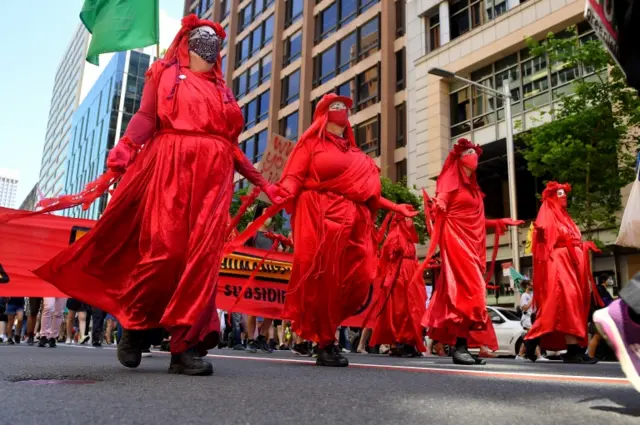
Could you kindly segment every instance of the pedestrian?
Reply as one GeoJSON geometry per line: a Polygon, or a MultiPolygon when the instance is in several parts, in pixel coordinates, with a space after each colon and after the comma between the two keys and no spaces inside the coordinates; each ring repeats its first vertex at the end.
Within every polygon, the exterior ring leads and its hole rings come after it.
{"type": "Polygon", "coordinates": [[[570,185],[549,181],[542,195],[542,205],[535,220],[532,238],[533,274],[535,292],[534,303],[537,309],[536,320],[526,338],[528,359],[535,362],[537,358],[535,347],[539,345],[542,349],[554,351],[567,350],[562,360],[567,363],[595,364],[597,360],[588,356],[585,352],[588,342],[587,326],[591,294],[599,299],[595,285],[591,289],[590,284],[592,278],[589,251],[596,250],[594,243],[583,243],[581,232],[567,211],[567,197],[571,189],[570,185]]]}
{"type": "Polygon", "coordinates": [[[441,266],[432,297],[422,323],[428,330],[429,337],[444,343],[456,345],[452,357],[455,364],[472,365],[485,363],[480,359],[476,360],[469,352],[471,331],[475,331],[473,343],[481,347],[487,344],[491,349],[497,348],[496,337],[486,307],[486,284],[485,277],[487,228],[503,234],[508,226],[518,225],[522,222],[508,219],[490,220],[485,218],[483,195],[476,178],[476,170],[482,149],[467,139],[460,139],[448,155],[436,183],[434,240],[426,257],[429,262],[437,244],[440,248],[441,266]]]}
{"type": "Polygon", "coordinates": [[[26,330],[27,338],[27,345],[34,345],[37,326],[39,321],[39,315],[41,311],[43,300],[43,298],[39,297],[29,297],[28,300],[27,328],[26,330]]]}
{"type": "Polygon", "coordinates": [[[9,345],[19,344],[23,325],[25,301],[25,297],[8,297],[6,304],[6,309],[5,313],[7,318],[6,323],[6,343],[9,345]],[[13,328],[15,323],[15,333],[13,328]]]}
{"type": "Polygon", "coordinates": [[[190,15],[182,18],[182,26],[162,60],[156,61],[148,72],[140,108],[132,118],[122,138],[109,153],[107,163],[110,171],[91,184],[90,189],[75,197],[60,197],[58,209],[71,206],[82,200],[95,200],[96,191],[120,173],[124,173],[105,212],[91,231],[37,271],[37,275],[77,299],[113,314],[124,328],[117,352],[120,364],[133,369],[141,363],[145,330],[161,327],[171,330],[171,356],[169,372],[192,375],[211,375],[213,366],[202,358],[207,350],[217,346],[220,328],[215,301],[218,276],[227,229],[235,170],[264,191],[274,204],[281,202],[277,188],[266,181],[236,144],[244,125],[242,112],[225,82],[221,67],[220,49],[226,35],[221,25],[190,15]]]}
{"type": "Polygon", "coordinates": [[[47,346],[54,349],[57,345],[57,339],[60,333],[61,324],[63,323],[63,313],[67,299],[66,298],[46,297],[43,300],[43,309],[42,314],[39,347],[43,348],[47,346]]]}
{"type": "Polygon", "coordinates": [[[607,307],[594,312],[594,321],[599,331],[614,350],[624,373],[636,390],[640,393],[640,273],[637,273],[633,278],[620,292],[620,298],[614,301],[607,307]]]}
{"type": "Polygon", "coordinates": [[[291,321],[299,340],[304,339],[317,343],[319,348],[317,364],[323,366],[348,366],[348,360],[342,356],[334,342],[336,329],[365,303],[375,274],[376,256],[374,215],[379,208],[393,211],[407,217],[418,214],[409,206],[395,204],[381,197],[380,171],[374,161],[357,147],[349,119],[349,112],[353,103],[350,98],[327,93],[318,103],[311,126],[305,131],[289,157],[280,185],[288,193],[294,242],[293,263],[282,318],[291,321]]]}

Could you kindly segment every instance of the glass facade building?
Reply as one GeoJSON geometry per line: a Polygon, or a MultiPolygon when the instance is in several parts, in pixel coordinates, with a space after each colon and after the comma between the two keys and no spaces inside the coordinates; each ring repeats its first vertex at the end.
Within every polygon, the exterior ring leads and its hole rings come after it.
{"type": "MultiPolygon", "coordinates": [[[[153,59],[146,54],[134,51],[116,53],[73,115],[64,189],[64,193],[76,193],[82,190],[87,183],[93,180],[106,171],[106,158],[109,151],[117,142],[124,132],[132,116],[139,107],[145,80],[144,75],[153,59]]],[[[79,207],[65,211],[65,215],[78,218],[97,219],[106,207],[107,197],[105,196],[100,200],[93,203],[88,210],[82,211],[79,207]]]]}
{"type": "MultiPolygon", "coordinates": [[[[260,160],[272,134],[276,133],[291,140],[297,140],[310,124],[317,103],[323,95],[332,92],[349,96],[355,100],[351,120],[359,146],[378,161],[384,175],[397,181],[406,177],[406,142],[405,41],[405,0],[185,0],[185,14],[191,13],[221,23],[227,34],[223,51],[223,69],[228,86],[232,89],[244,113],[245,127],[239,138],[240,145],[247,156],[255,162],[260,160]]],[[[238,176],[236,182],[236,189],[247,184],[238,176]]]]}

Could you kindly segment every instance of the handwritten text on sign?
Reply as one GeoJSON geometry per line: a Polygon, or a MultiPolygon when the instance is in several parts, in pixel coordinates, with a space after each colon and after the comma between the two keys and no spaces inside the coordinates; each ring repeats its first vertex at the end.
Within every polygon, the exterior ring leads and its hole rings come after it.
{"type": "MultiPolygon", "coordinates": [[[[259,164],[258,169],[269,183],[274,183],[278,182],[283,172],[290,154],[295,146],[295,142],[287,139],[277,134],[273,133],[266,149],[259,164]]],[[[264,192],[257,198],[265,202],[270,203],[264,192]]]]}

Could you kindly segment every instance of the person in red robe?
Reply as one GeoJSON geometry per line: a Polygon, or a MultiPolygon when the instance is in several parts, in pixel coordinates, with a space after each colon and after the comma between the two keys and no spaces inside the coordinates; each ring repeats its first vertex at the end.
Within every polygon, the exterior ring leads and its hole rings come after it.
{"type": "Polygon", "coordinates": [[[452,355],[454,363],[467,365],[484,364],[484,360],[476,360],[468,351],[471,331],[475,331],[474,342],[480,346],[497,347],[496,337],[486,307],[486,283],[484,275],[486,268],[486,229],[492,229],[503,234],[507,226],[520,224],[522,222],[509,219],[489,220],[485,218],[484,210],[483,195],[476,179],[476,174],[481,148],[466,139],[460,139],[449,153],[437,181],[435,199],[437,214],[431,252],[435,251],[435,244],[439,244],[441,257],[440,271],[429,306],[424,316],[422,323],[428,330],[430,338],[446,343],[455,342],[455,348],[452,355]]]}
{"type": "Polygon", "coordinates": [[[315,342],[319,345],[318,366],[348,366],[348,360],[342,356],[334,343],[336,330],[344,320],[356,313],[366,301],[376,272],[375,213],[380,207],[405,216],[416,216],[411,206],[394,204],[381,196],[380,172],[374,161],[357,147],[347,111],[352,107],[352,99],[327,93],[318,103],[311,125],[301,137],[289,158],[279,185],[288,195],[293,233],[294,250],[292,272],[288,287],[282,318],[293,322],[293,328],[299,338],[315,342]]]}
{"type": "Polygon", "coordinates": [[[276,187],[268,184],[239,149],[237,139],[243,127],[242,112],[224,82],[219,53],[225,34],[220,25],[190,15],[182,19],[182,26],[162,60],[156,61],[148,72],[139,111],[132,118],[124,135],[108,156],[107,164],[112,173],[126,171],[102,217],[88,234],[34,272],[68,295],[113,314],[125,329],[118,345],[118,359],[126,367],[135,368],[141,363],[144,330],[163,327],[171,331],[171,358],[169,372],[193,375],[208,375],[213,373],[212,365],[200,357],[218,344],[220,328],[215,302],[218,276],[227,230],[235,169],[276,202],[281,202],[276,187]]]}
{"type": "Polygon", "coordinates": [[[567,196],[571,189],[570,185],[549,182],[542,194],[542,205],[535,221],[532,239],[534,304],[537,308],[536,319],[526,337],[527,358],[535,362],[537,358],[535,350],[537,346],[550,351],[568,350],[562,359],[566,363],[581,363],[592,364],[598,361],[589,357],[585,352],[588,342],[587,326],[592,293],[596,302],[602,306],[591,272],[590,251],[597,251],[594,242],[583,242],[581,232],[567,211],[567,196]]]}
{"type": "Polygon", "coordinates": [[[394,214],[387,237],[381,249],[381,253],[378,265],[378,275],[377,279],[382,287],[379,296],[381,307],[374,325],[370,345],[388,344],[392,346],[390,355],[395,356],[412,357],[426,351],[423,339],[423,330],[421,321],[426,309],[426,287],[422,279],[412,279],[418,267],[415,244],[419,243],[413,220],[394,214]]]}

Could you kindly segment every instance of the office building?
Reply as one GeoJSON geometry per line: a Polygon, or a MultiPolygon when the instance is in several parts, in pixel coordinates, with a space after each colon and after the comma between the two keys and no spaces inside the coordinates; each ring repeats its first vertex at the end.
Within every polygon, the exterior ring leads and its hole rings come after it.
{"type": "Polygon", "coordinates": [[[37,183],[36,183],[22,202],[19,208],[21,210],[35,211],[37,204],[39,200],[38,191],[38,187],[37,183]]]}
{"type": "MultiPolygon", "coordinates": [[[[116,52],[89,92],[72,117],[70,136],[70,145],[66,167],[67,172],[64,182],[64,193],[79,193],[87,183],[94,180],[106,171],[106,159],[109,151],[123,134],[134,112],[138,110],[145,81],[144,75],[154,59],[141,51],[116,52]]],[[[65,211],[64,215],[78,218],[97,219],[106,207],[107,195],[93,203],[85,212],[79,207],[65,211]]]]}
{"type": "MultiPolygon", "coordinates": [[[[479,183],[486,195],[485,206],[487,216],[493,218],[509,216],[509,204],[506,150],[506,128],[503,101],[458,81],[449,81],[428,73],[429,69],[437,67],[499,90],[507,79],[513,100],[512,113],[516,135],[553,118],[552,109],[558,106],[558,95],[571,91],[573,79],[591,76],[587,70],[550,65],[547,56],[532,57],[525,43],[528,36],[541,41],[550,31],[557,34],[576,24],[581,42],[596,37],[591,28],[584,20],[584,0],[407,0],[407,9],[408,177],[409,184],[425,187],[433,194],[436,178],[452,145],[457,139],[465,137],[481,145],[484,151],[477,171],[479,183]]],[[[536,195],[543,187],[543,181],[532,176],[516,144],[516,170],[518,218],[528,220],[519,233],[521,272],[530,276],[532,263],[531,255],[525,252],[528,223],[535,218],[539,204],[536,195]]],[[[640,255],[616,252],[616,256],[610,254],[594,257],[594,272],[611,272],[623,285],[640,267],[640,255]]],[[[502,238],[498,256],[499,263],[511,261],[512,255],[509,238],[507,234],[502,238]]],[[[599,232],[598,238],[608,246],[614,243],[617,229],[599,232]]],[[[507,282],[498,264],[495,280],[507,282]]],[[[501,296],[501,303],[508,299],[501,296]]],[[[490,245],[487,254],[490,259],[490,245]]]]}
{"type": "Polygon", "coordinates": [[[15,208],[16,197],[19,180],[19,172],[15,170],[5,169],[0,169],[0,207],[15,208]]]}
{"type": "Polygon", "coordinates": [[[80,101],[82,81],[85,64],[85,57],[88,45],[89,35],[83,25],[79,24],[59,65],[55,76],[42,158],[39,182],[39,187],[44,197],[52,197],[62,193],[65,182],[65,172],[66,158],[70,136],[72,115],[80,101]]]}
{"type": "MultiPolygon", "coordinates": [[[[351,119],[358,145],[378,162],[384,175],[396,181],[406,177],[406,121],[404,0],[196,0],[185,0],[185,14],[192,13],[221,23],[227,33],[223,52],[223,67],[227,83],[233,90],[245,116],[245,128],[239,139],[245,154],[255,162],[259,161],[271,134],[275,133],[296,141],[311,122],[315,106],[323,95],[332,92],[351,97],[354,101],[351,119]]],[[[239,180],[236,187],[242,187],[243,181],[239,180]]]]}

